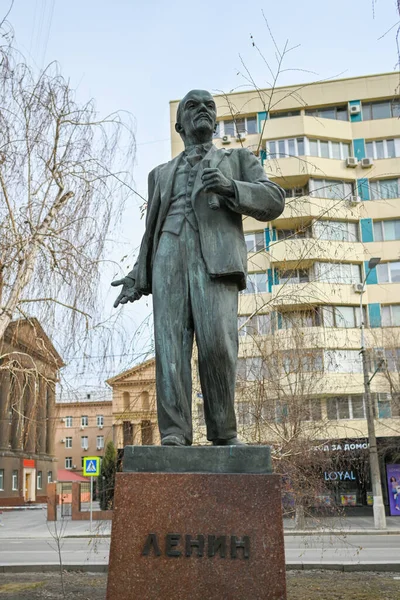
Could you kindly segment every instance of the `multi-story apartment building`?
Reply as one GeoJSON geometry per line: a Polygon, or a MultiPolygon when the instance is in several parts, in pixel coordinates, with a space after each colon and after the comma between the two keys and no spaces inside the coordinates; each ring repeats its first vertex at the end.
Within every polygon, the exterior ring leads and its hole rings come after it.
{"type": "Polygon", "coordinates": [[[4,336],[0,341],[0,506],[16,506],[28,503],[39,503],[46,502],[48,484],[57,478],[57,464],[55,456],[55,387],[58,380],[59,369],[65,365],[36,318],[13,320],[7,328],[4,336]]]}
{"type": "MultiPolygon", "coordinates": [[[[391,73],[280,88],[240,92],[216,97],[218,124],[214,142],[217,147],[234,148],[246,146],[257,155],[267,175],[286,190],[287,202],[283,214],[272,223],[262,223],[244,216],[243,225],[248,254],[248,288],[240,295],[239,314],[238,416],[242,436],[250,442],[283,444],[282,427],[290,429],[285,439],[308,436],[333,457],[342,456],[342,472],[348,475],[332,492],[337,503],[353,505],[369,504],[371,500],[368,468],[360,467],[360,454],[368,445],[360,340],[361,313],[364,321],[371,376],[380,365],[371,383],[376,415],[376,428],[381,455],[384,491],[387,495],[385,463],[398,462],[400,423],[400,101],[398,94],[398,74],[391,73]],[[366,285],[362,286],[370,257],[380,257],[380,264],[369,273],[366,285]]],[[[170,103],[172,155],[183,151],[182,141],[174,129],[178,100],[170,103]]],[[[322,476],[327,482],[339,480],[338,469],[325,470],[322,476]]],[[[198,404],[199,419],[202,424],[201,400],[198,404]]]]}
{"type": "Polygon", "coordinates": [[[90,391],[79,394],[64,394],[57,399],[56,408],[56,425],[55,448],[59,469],[72,470],[77,473],[81,473],[83,469],[83,459],[87,456],[103,456],[107,443],[113,440],[112,402],[109,390],[105,389],[97,392],[90,391]]]}

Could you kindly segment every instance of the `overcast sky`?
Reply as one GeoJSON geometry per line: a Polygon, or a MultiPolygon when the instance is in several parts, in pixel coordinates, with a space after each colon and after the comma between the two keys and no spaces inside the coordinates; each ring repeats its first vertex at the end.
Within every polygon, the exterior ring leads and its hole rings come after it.
{"type": "MultiPolygon", "coordinates": [[[[338,0],[331,2],[324,0],[282,0],[278,2],[251,0],[245,2],[237,0],[222,1],[157,0],[16,0],[8,19],[14,28],[17,45],[31,63],[42,69],[50,61],[57,60],[65,77],[69,78],[80,99],[94,98],[101,115],[120,109],[133,113],[137,128],[137,162],[134,176],[138,192],[145,196],[148,170],[170,158],[169,129],[169,100],[181,98],[191,88],[201,88],[226,92],[247,84],[238,71],[243,71],[239,54],[259,86],[268,88],[269,78],[265,65],[251,44],[250,33],[267,59],[274,61],[274,48],[262,15],[264,11],[278,46],[282,47],[288,39],[290,46],[300,46],[287,57],[287,70],[277,83],[281,85],[334,77],[347,77],[392,71],[396,64],[395,29],[379,40],[399,19],[396,9],[397,0],[338,0]]],[[[138,247],[143,230],[139,209],[142,200],[131,196],[118,237],[121,242],[114,250],[116,259],[138,247]]],[[[130,311],[127,326],[133,329],[149,311],[150,304],[143,300],[123,309],[130,311]]],[[[11,3],[0,0],[3,15],[11,3]]]]}

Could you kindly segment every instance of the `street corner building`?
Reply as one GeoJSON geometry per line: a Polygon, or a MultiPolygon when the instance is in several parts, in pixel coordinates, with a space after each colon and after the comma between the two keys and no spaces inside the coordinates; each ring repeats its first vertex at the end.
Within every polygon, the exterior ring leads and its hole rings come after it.
{"type": "MultiPolygon", "coordinates": [[[[266,224],[250,217],[242,219],[247,249],[247,284],[239,298],[239,356],[237,372],[236,407],[239,434],[249,443],[268,443],[279,448],[280,427],[301,428],[303,438],[314,437],[317,456],[331,459],[320,471],[321,490],[318,501],[348,506],[369,506],[372,501],[372,487],[369,480],[367,411],[360,351],[360,324],[364,322],[366,352],[370,377],[385,505],[392,493],[387,480],[387,467],[398,462],[400,423],[400,108],[398,77],[394,72],[307,84],[231,93],[214,97],[217,108],[217,126],[214,138],[215,147],[230,150],[245,146],[256,155],[269,179],[285,189],[286,205],[283,214],[266,224]],[[369,260],[379,256],[379,264],[369,272],[369,260]]],[[[173,100],[170,104],[172,156],[177,156],[183,149],[182,141],[173,128],[178,102],[173,100]]],[[[196,440],[204,440],[202,396],[198,392],[194,397],[196,414],[200,416],[196,440]]]]}
{"type": "Polygon", "coordinates": [[[59,372],[64,363],[37,319],[33,318],[12,321],[7,328],[4,336],[0,343],[0,506],[19,506],[32,503],[44,503],[47,499],[47,484],[57,479],[57,463],[55,457],[55,387],[58,380],[59,372]]]}

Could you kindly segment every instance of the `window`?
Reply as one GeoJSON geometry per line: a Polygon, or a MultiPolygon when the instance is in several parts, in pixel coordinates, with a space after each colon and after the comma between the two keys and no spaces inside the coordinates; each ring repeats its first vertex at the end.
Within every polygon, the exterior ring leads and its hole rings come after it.
{"type": "Polygon", "coordinates": [[[396,144],[394,139],[386,139],[388,140],[383,140],[366,142],[366,157],[377,160],[387,158],[394,158],[400,155],[399,148],[400,150],[400,145],[398,145],[399,140],[396,140],[396,144]]]}
{"type": "Polygon", "coordinates": [[[87,427],[88,425],[88,416],[81,416],[81,427],[87,427]]]}
{"type": "Polygon", "coordinates": [[[292,139],[287,139],[268,141],[266,147],[267,155],[267,159],[284,158],[294,156],[305,156],[305,151],[304,138],[290,138],[292,139]]]}
{"type": "Polygon", "coordinates": [[[321,402],[319,398],[312,398],[308,399],[306,398],[301,408],[304,415],[304,421],[322,421],[322,411],[321,402]]]}
{"type": "Polygon", "coordinates": [[[48,483],[52,483],[53,481],[53,476],[52,471],[48,471],[47,476],[47,481],[48,483]]]}
{"type": "Polygon", "coordinates": [[[249,316],[242,316],[238,317],[239,336],[252,335],[252,336],[259,335],[264,335],[272,333],[272,321],[271,314],[259,314],[249,318],[249,316]]]}
{"type": "Polygon", "coordinates": [[[309,194],[314,197],[325,198],[336,200],[342,200],[349,199],[354,194],[353,183],[336,180],[324,179],[310,179],[309,186],[310,191],[309,194]]]}
{"type": "Polygon", "coordinates": [[[199,426],[205,426],[204,403],[199,403],[196,405],[197,411],[197,417],[199,426]]]}
{"type": "Polygon", "coordinates": [[[269,118],[272,119],[279,118],[283,118],[295,116],[299,116],[300,114],[300,110],[292,110],[290,111],[270,112],[269,114],[269,118]]]}
{"type": "Polygon", "coordinates": [[[400,196],[399,191],[398,179],[396,178],[394,179],[388,179],[372,181],[369,182],[371,195],[371,200],[381,200],[397,198],[400,196]]]}
{"type": "Polygon", "coordinates": [[[96,448],[99,450],[104,448],[104,436],[97,436],[96,443],[96,448]]]}
{"type": "Polygon", "coordinates": [[[263,273],[254,273],[248,274],[247,281],[247,286],[243,293],[261,293],[267,291],[267,275],[264,271],[263,273]]]}
{"type": "Polygon", "coordinates": [[[392,327],[390,326],[400,327],[400,304],[394,304],[390,305],[381,305],[381,321],[382,327],[392,327]]]}
{"type": "Polygon", "coordinates": [[[81,436],[81,448],[87,450],[88,448],[88,436],[81,436]]]}
{"type": "Polygon", "coordinates": [[[65,426],[69,428],[71,428],[73,425],[73,418],[72,416],[69,416],[65,417],[65,426]]]}
{"type": "Polygon", "coordinates": [[[361,281],[361,265],[357,264],[343,263],[329,263],[317,262],[315,265],[315,279],[322,282],[347,284],[360,283],[361,281]]]}
{"type": "Polygon", "coordinates": [[[386,364],[385,369],[390,372],[400,373],[400,348],[386,348],[384,352],[386,364]]]}
{"type": "Polygon", "coordinates": [[[72,457],[66,457],[65,460],[65,469],[72,469],[72,457]]]}
{"type": "Polygon", "coordinates": [[[250,403],[248,402],[237,402],[236,404],[237,412],[238,424],[243,426],[244,425],[249,425],[253,424],[255,420],[250,403]]]}
{"type": "Polygon", "coordinates": [[[306,269],[292,269],[294,270],[279,271],[279,284],[289,284],[289,285],[309,282],[309,271],[306,269]]]}
{"type": "Polygon", "coordinates": [[[323,221],[316,221],[313,226],[314,232],[314,237],[322,240],[339,241],[356,242],[359,240],[358,231],[358,223],[337,221],[321,220],[323,221]]]}
{"type": "Polygon", "coordinates": [[[343,373],[362,373],[362,360],[359,351],[355,350],[324,350],[324,363],[326,372],[343,373]]]}
{"type": "Polygon", "coordinates": [[[305,109],[305,115],[314,117],[341,120],[348,121],[348,110],[347,105],[339,105],[341,106],[324,107],[309,109],[305,109]]]}
{"type": "Polygon", "coordinates": [[[319,319],[319,306],[313,311],[309,310],[297,311],[291,311],[283,312],[279,313],[278,318],[278,329],[289,329],[299,327],[312,327],[320,324],[319,319]]]}
{"type": "Polygon", "coordinates": [[[253,117],[239,118],[234,120],[230,120],[220,121],[218,124],[218,134],[213,137],[221,137],[224,135],[229,135],[235,137],[240,133],[252,135],[257,133],[257,120],[256,116],[251,116],[253,117]]]}
{"type": "Polygon", "coordinates": [[[293,239],[295,238],[298,239],[310,237],[311,231],[309,225],[305,225],[305,226],[298,229],[277,229],[277,234],[278,240],[293,239]]]}
{"type": "Polygon", "coordinates": [[[378,283],[400,283],[400,262],[398,261],[393,262],[379,263],[376,268],[378,283]]]}
{"type": "Polygon", "coordinates": [[[350,150],[350,143],[346,142],[337,142],[326,140],[313,139],[309,139],[309,155],[312,156],[326,158],[336,159],[340,159],[344,160],[349,157],[351,153],[350,150]]]}
{"type": "Polygon", "coordinates": [[[400,218],[395,220],[379,221],[375,221],[373,225],[374,233],[374,241],[389,241],[400,240],[400,218]]]}
{"type": "Polygon", "coordinates": [[[258,232],[253,233],[245,234],[245,240],[248,253],[261,251],[265,249],[264,231],[258,232]]]}
{"type": "MultiPolygon", "coordinates": [[[[352,328],[360,327],[360,306],[325,306],[321,307],[322,313],[323,323],[325,327],[352,328]]],[[[363,306],[363,316],[364,324],[367,323],[366,316],[366,308],[363,306]]]]}
{"type": "Polygon", "coordinates": [[[265,370],[265,366],[263,365],[263,361],[261,357],[250,357],[248,358],[239,358],[237,364],[237,379],[240,381],[258,381],[263,380],[266,375],[265,370]]]}
{"type": "Polygon", "coordinates": [[[365,413],[364,398],[361,396],[341,396],[327,399],[327,415],[329,420],[363,419],[365,418],[365,413]]]}
{"type": "Polygon", "coordinates": [[[367,103],[362,103],[362,114],[363,120],[372,120],[395,117],[394,118],[400,117],[400,102],[397,100],[388,100],[384,101],[367,103]]]}
{"type": "Polygon", "coordinates": [[[42,471],[38,471],[37,476],[37,488],[38,490],[42,489],[43,481],[42,475],[42,471]]]}
{"type": "Polygon", "coordinates": [[[399,397],[393,397],[388,393],[378,393],[373,395],[376,400],[377,408],[377,414],[379,419],[388,418],[394,418],[400,416],[400,412],[399,397]]]}
{"type": "Polygon", "coordinates": [[[281,373],[287,375],[291,373],[299,373],[321,371],[323,367],[322,351],[318,350],[303,350],[301,353],[290,351],[282,353],[280,369],[281,373]]]}
{"type": "Polygon", "coordinates": [[[97,426],[99,427],[103,427],[104,425],[104,416],[102,415],[97,415],[97,426]]]}
{"type": "Polygon", "coordinates": [[[73,438],[71,437],[66,437],[65,440],[65,447],[68,448],[72,448],[72,442],[73,438]]]}
{"type": "Polygon", "coordinates": [[[4,469],[0,469],[0,490],[3,491],[4,489],[4,469]]]}
{"type": "Polygon", "coordinates": [[[18,489],[18,474],[19,476],[18,470],[13,470],[12,473],[12,489],[13,491],[17,491],[18,489]]]}
{"type": "Polygon", "coordinates": [[[286,198],[301,197],[308,195],[308,189],[305,187],[293,187],[295,188],[285,189],[285,194],[286,198]]]}

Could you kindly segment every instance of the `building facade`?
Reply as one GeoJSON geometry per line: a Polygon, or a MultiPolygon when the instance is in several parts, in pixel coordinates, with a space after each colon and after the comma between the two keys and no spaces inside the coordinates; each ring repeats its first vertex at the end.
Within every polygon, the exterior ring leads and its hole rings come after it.
{"type": "MultiPolygon", "coordinates": [[[[217,147],[236,148],[245,145],[257,155],[268,177],[286,189],[286,207],[282,215],[272,223],[262,223],[245,216],[243,224],[248,254],[247,289],[240,295],[238,324],[240,339],[238,374],[237,411],[241,436],[250,442],[282,444],[282,432],[286,427],[285,440],[298,437],[314,439],[317,447],[342,460],[344,465],[360,464],[360,453],[368,442],[362,364],[360,352],[360,322],[365,322],[365,344],[367,349],[376,420],[376,431],[381,451],[383,485],[387,494],[385,463],[400,461],[400,265],[400,100],[398,94],[398,74],[391,73],[311,84],[236,93],[216,97],[218,124],[214,142],[217,147]],[[368,261],[373,257],[381,258],[378,266],[369,273],[365,288],[363,283],[368,273],[368,261]]],[[[335,501],[344,505],[370,504],[368,470],[333,468],[335,460],[320,476],[329,483],[333,482],[335,501]],[[339,472],[348,473],[346,480],[340,480],[339,472]]],[[[174,129],[178,100],[170,103],[172,152],[173,157],[183,150],[182,141],[174,129]]],[[[194,395],[199,426],[199,440],[204,440],[204,432],[200,391],[197,384],[194,395]]]]}
{"type": "Polygon", "coordinates": [[[57,464],[55,456],[55,389],[59,371],[64,364],[37,319],[23,319],[10,322],[0,346],[0,506],[14,506],[29,503],[46,502],[48,484],[57,478],[57,464]]]}
{"type": "Polygon", "coordinates": [[[157,423],[155,379],[155,359],[153,358],[142,363],[107,380],[112,389],[112,406],[114,429],[114,441],[120,456],[125,445],[151,445],[160,443],[160,438],[157,423]]]}
{"type": "Polygon", "coordinates": [[[83,469],[83,461],[86,456],[103,456],[107,443],[113,440],[113,424],[111,395],[110,390],[105,389],[97,392],[85,392],[81,394],[71,394],[65,393],[57,399],[56,408],[56,424],[55,447],[59,468],[81,474],[83,469]]]}

